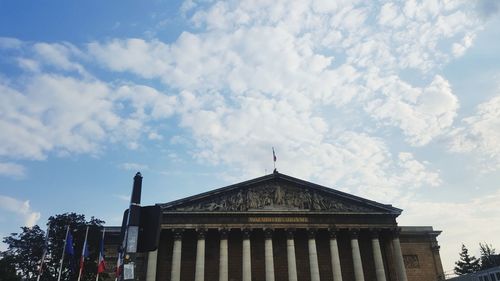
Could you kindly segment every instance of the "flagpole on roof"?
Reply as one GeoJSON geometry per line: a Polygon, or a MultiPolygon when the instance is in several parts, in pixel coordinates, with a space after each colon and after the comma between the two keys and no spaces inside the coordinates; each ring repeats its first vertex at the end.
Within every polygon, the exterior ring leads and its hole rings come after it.
{"type": "Polygon", "coordinates": [[[50,221],[47,225],[47,229],[45,237],[44,246],[42,255],[40,263],[39,273],[37,279],[37,281],[40,281],[41,276],[43,273],[43,267],[47,251],[48,245],[48,239],[50,228],[50,221]]]}
{"type": "Polygon", "coordinates": [[[275,152],[274,147],[272,147],[273,157],[274,172],[277,172],[276,167],[276,162],[277,158],[275,152]]]}
{"type": "Polygon", "coordinates": [[[58,276],[58,281],[60,281],[61,277],[62,269],[64,258],[66,247],[70,226],[68,224],[67,228],[64,243],[62,255],[60,263],[59,271],[58,276]]]}
{"type": "Polygon", "coordinates": [[[81,276],[83,269],[84,262],[87,249],[87,241],[89,226],[88,227],[87,225],[86,230],[85,238],[83,246],[82,251],[80,262],[80,268],[78,277],[77,281],[80,281],[81,277],[81,276]]]}
{"type": "MultiPolygon", "coordinates": [[[[104,263],[104,243],[105,233],[105,229],[103,226],[103,231],[102,238],[99,251],[98,262],[97,264],[98,268],[97,267],[96,281],[100,280],[99,279],[99,275],[101,267],[101,263],[104,263]]],[[[104,270],[104,267],[102,267],[102,270],[104,270]]]]}

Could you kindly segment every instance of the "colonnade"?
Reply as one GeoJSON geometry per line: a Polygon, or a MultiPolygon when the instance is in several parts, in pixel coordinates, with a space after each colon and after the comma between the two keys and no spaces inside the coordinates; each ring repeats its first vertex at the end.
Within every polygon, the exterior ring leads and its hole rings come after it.
{"type": "MultiPolygon", "coordinates": [[[[365,281],[363,267],[358,239],[359,229],[349,230],[355,281],[365,281]]],[[[272,229],[264,229],[265,281],[275,281],[272,229]]],[[[251,250],[250,229],[243,229],[242,244],[242,281],[252,281],[251,258],[251,250]]],[[[308,229],[308,255],[311,281],[320,281],[318,258],[316,243],[316,229],[308,229]]],[[[371,242],[375,269],[377,281],[386,281],[386,277],[379,238],[379,232],[371,229],[371,242]]],[[[205,265],[205,229],[198,229],[195,269],[195,281],[204,281],[205,265]]],[[[175,230],[172,256],[171,273],[170,281],[180,281],[181,267],[182,231],[175,230]]],[[[228,229],[220,229],[219,271],[219,281],[228,281],[228,229]]],[[[288,281],[297,281],[297,265],[295,251],[294,231],[287,228],[286,233],[287,238],[286,242],[288,274],[288,281]]],[[[330,235],[329,241],[333,281],[342,281],[341,265],[337,240],[337,231],[333,229],[329,231],[330,235]]],[[[393,236],[391,242],[398,281],[407,281],[406,273],[397,230],[393,236]]],[[[147,281],[155,281],[157,256],[156,251],[149,255],[147,271],[147,281]]]]}

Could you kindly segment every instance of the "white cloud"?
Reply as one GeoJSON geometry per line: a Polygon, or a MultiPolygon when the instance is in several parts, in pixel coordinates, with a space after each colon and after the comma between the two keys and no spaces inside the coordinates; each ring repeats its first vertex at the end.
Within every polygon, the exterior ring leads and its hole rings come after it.
{"type": "Polygon", "coordinates": [[[458,56],[471,46],[476,33],[482,26],[473,13],[465,12],[471,4],[464,2],[454,4],[425,2],[387,3],[379,5],[353,1],[337,2],[333,4],[303,1],[291,4],[285,0],[271,3],[248,1],[214,2],[202,5],[190,1],[191,22],[199,28],[198,33],[183,32],[175,42],[169,44],[156,40],[147,41],[140,39],[113,40],[104,43],[96,42],[89,44],[88,50],[101,64],[114,71],[128,71],[144,78],[153,78],[179,90],[188,90],[198,98],[207,92],[217,93],[232,97],[249,96],[256,92],[272,99],[291,101],[296,98],[295,106],[330,106],[350,108],[364,104],[367,116],[379,121],[381,125],[400,127],[410,145],[424,145],[443,133],[452,123],[458,108],[458,102],[446,80],[437,74],[427,85],[416,86],[402,80],[396,73],[404,68],[416,69],[429,75],[452,58],[449,53],[452,48],[458,56]],[[378,14],[379,27],[368,17],[369,13],[378,14]]]}
{"type": "Polygon", "coordinates": [[[137,85],[109,85],[101,81],[93,79],[79,79],[62,75],[48,74],[36,74],[25,79],[25,84],[15,86],[7,81],[0,81],[0,110],[0,128],[2,132],[2,141],[0,145],[0,156],[13,159],[29,159],[40,160],[45,159],[50,151],[59,155],[87,153],[97,156],[108,143],[122,143],[132,148],[137,148],[139,139],[143,133],[147,135],[154,130],[147,125],[148,121],[167,118],[174,113],[176,99],[163,94],[149,87],[137,85]]]}
{"type": "Polygon", "coordinates": [[[130,202],[130,193],[129,195],[119,194],[114,194],[114,198],[115,197],[121,200],[122,201],[130,202]]]}
{"type": "Polygon", "coordinates": [[[472,5],[465,2],[451,3],[414,2],[373,4],[359,1],[313,2],[303,1],[291,4],[287,0],[270,3],[250,1],[209,2],[200,5],[193,0],[183,8],[196,28],[191,32],[183,32],[172,44],[156,40],[128,39],[88,44],[88,52],[110,71],[130,72],[143,78],[156,79],[180,92],[176,105],[181,127],[193,134],[190,142],[196,144],[191,152],[198,160],[218,164],[226,164],[254,175],[261,174],[266,166],[265,155],[273,144],[288,152],[284,164],[292,173],[306,177],[320,177],[348,187],[374,185],[393,197],[405,192],[396,189],[404,184],[410,190],[423,185],[434,186],[440,183],[439,172],[430,171],[426,162],[415,160],[413,154],[392,154],[386,143],[369,129],[351,130],[349,122],[355,113],[359,128],[370,127],[374,120],[378,126],[399,128],[409,145],[423,146],[445,133],[453,123],[459,104],[447,80],[435,72],[452,58],[448,52],[455,47],[455,55],[463,54],[472,44],[475,33],[482,25],[467,8],[472,5]],[[406,69],[415,69],[432,80],[416,85],[404,81],[397,73],[406,69]],[[325,151],[330,151],[330,157],[346,161],[320,160],[325,151]],[[364,148],[351,151],[342,147],[358,143],[364,148]],[[349,116],[346,121],[335,116],[345,113],[349,116]],[[299,160],[309,155],[315,160],[299,160]],[[397,170],[400,176],[390,176],[397,170]],[[375,22],[370,14],[377,15],[375,22]]]}
{"type": "Polygon", "coordinates": [[[127,162],[119,165],[120,168],[127,171],[131,171],[130,170],[139,172],[140,171],[148,170],[149,169],[148,165],[136,163],[127,162]]]}
{"type": "MultiPolygon", "coordinates": [[[[211,104],[202,99],[198,99],[199,104],[192,110],[181,112],[181,126],[188,128],[194,133],[195,149],[192,153],[200,161],[215,164],[226,164],[236,170],[233,174],[239,174],[244,177],[229,178],[233,181],[255,176],[262,175],[266,166],[271,172],[270,148],[275,145],[278,155],[278,169],[282,172],[308,179],[316,179],[328,186],[332,186],[374,199],[387,200],[396,198],[423,186],[434,186],[440,183],[439,174],[428,169],[427,164],[414,159],[412,153],[404,153],[396,157],[392,155],[383,140],[366,134],[333,127],[323,118],[310,112],[307,108],[300,112],[288,101],[267,99],[262,95],[256,94],[252,97],[242,97],[237,100],[238,108],[231,108],[222,97],[216,97],[211,104]]],[[[190,103],[190,94],[181,99],[181,104],[190,103]]]]}
{"type": "Polygon", "coordinates": [[[0,120],[0,127],[3,134],[3,140],[0,146],[0,155],[11,157],[18,157],[32,159],[44,159],[47,152],[54,150],[69,153],[98,153],[98,143],[104,138],[106,130],[117,126],[120,120],[112,111],[113,105],[108,95],[109,90],[106,85],[98,81],[82,81],[72,78],[60,76],[43,74],[34,77],[21,89],[17,90],[7,85],[0,85],[0,89],[4,93],[0,98],[0,102],[3,114],[0,120]]]}
{"type": "Polygon", "coordinates": [[[486,172],[500,170],[500,146],[497,144],[500,143],[500,96],[496,96],[485,102],[477,106],[475,114],[471,116],[462,119],[460,125],[449,134],[450,141],[449,148],[451,152],[467,153],[474,154],[480,161],[482,170],[486,172]]]}
{"type": "Polygon", "coordinates": [[[7,162],[0,162],[0,175],[9,176],[9,177],[18,178],[23,178],[25,175],[25,170],[24,166],[15,163],[7,162]]]}
{"type": "Polygon", "coordinates": [[[474,39],[474,35],[472,34],[467,34],[463,37],[462,42],[458,43],[453,43],[452,48],[452,52],[455,57],[459,57],[463,55],[468,48],[471,47],[474,39]]]}
{"type": "Polygon", "coordinates": [[[383,95],[372,100],[367,103],[366,109],[374,118],[396,125],[401,128],[406,136],[409,143],[415,145],[424,145],[437,136],[444,133],[446,129],[450,127],[455,117],[458,106],[458,98],[452,93],[451,88],[448,82],[440,76],[436,76],[430,85],[425,88],[416,88],[402,81],[397,77],[376,77],[370,77],[369,83],[376,85],[371,89],[380,91],[383,95]]]}
{"type": "Polygon", "coordinates": [[[30,227],[36,224],[36,223],[40,218],[41,214],[38,212],[36,212],[31,209],[29,200],[25,201],[21,201],[17,199],[8,196],[0,195],[0,208],[8,212],[13,213],[21,217],[23,220],[24,225],[30,227]]]}
{"type": "Polygon", "coordinates": [[[22,47],[23,43],[22,41],[16,38],[4,37],[0,37],[0,49],[17,49],[22,47]]]}
{"type": "Polygon", "coordinates": [[[25,70],[28,71],[35,72],[39,72],[40,70],[40,65],[38,61],[32,59],[24,58],[18,58],[17,60],[20,67],[25,70]]]}
{"type": "Polygon", "coordinates": [[[130,71],[138,73],[147,78],[151,78],[155,77],[159,74],[164,73],[167,66],[164,60],[168,59],[169,49],[166,45],[156,40],[148,43],[141,39],[132,38],[134,39],[120,40],[113,40],[105,44],[105,48],[96,42],[88,44],[88,51],[97,58],[99,62],[103,63],[107,66],[116,71],[130,71]]]}
{"type": "Polygon", "coordinates": [[[68,43],[61,43],[63,44],[55,43],[51,44],[47,43],[37,43],[33,45],[33,50],[37,59],[45,64],[59,68],[63,70],[70,71],[76,71],[81,74],[86,75],[87,74],[83,66],[73,61],[71,57],[82,57],[83,53],[79,49],[72,45],[68,43]]]}

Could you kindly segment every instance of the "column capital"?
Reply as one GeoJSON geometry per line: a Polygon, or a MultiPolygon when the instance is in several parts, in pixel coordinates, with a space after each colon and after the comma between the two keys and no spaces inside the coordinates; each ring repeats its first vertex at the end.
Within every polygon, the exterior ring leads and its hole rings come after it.
{"type": "Polygon", "coordinates": [[[370,234],[371,239],[379,239],[381,231],[381,229],[377,228],[371,228],[370,230],[369,228],[370,234]]]}
{"type": "Polygon", "coordinates": [[[244,239],[250,239],[251,231],[253,231],[249,228],[245,228],[242,230],[243,238],[244,239]]]}
{"type": "Polygon", "coordinates": [[[317,231],[317,229],[311,228],[309,229],[307,229],[308,238],[310,239],[314,239],[316,235],[317,231]]]}
{"type": "Polygon", "coordinates": [[[182,240],[183,229],[173,229],[172,232],[173,232],[174,240],[182,240]]]}
{"type": "Polygon", "coordinates": [[[270,228],[266,228],[265,230],[264,228],[264,235],[266,239],[272,239],[274,230],[270,228]]]}
{"type": "Polygon", "coordinates": [[[225,228],[221,228],[223,229],[219,229],[220,239],[227,239],[229,234],[229,230],[225,228]]]}
{"type": "Polygon", "coordinates": [[[337,228],[333,227],[331,228],[328,229],[328,230],[330,238],[331,239],[335,239],[337,238],[338,230],[337,228]]]}
{"type": "Polygon", "coordinates": [[[351,239],[358,239],[360,230],[359,228],[352,228],[348,230],[350,231],[349,232],[351,239]]]}
{"type": "Polygon", "coordinates": [[[196,230],[197,232],[198,239],[205,239],[206,234],[207,230],[208,229],[202,228],[200,228],[196,230]]]}
{"type": "Polygon", "coordinates": [[[295,229],[293,228],[288,228],[286,229],[285,230],[287,239],[292,239],[292,240],[294,239],[294,235],[295,229]]]}
{"type": "Polygon", "coordinates": [[[401,230],[401,228],[397,227],[392,229],[391,228],[390,233],[393,239],[399,238],[401,230]]]}

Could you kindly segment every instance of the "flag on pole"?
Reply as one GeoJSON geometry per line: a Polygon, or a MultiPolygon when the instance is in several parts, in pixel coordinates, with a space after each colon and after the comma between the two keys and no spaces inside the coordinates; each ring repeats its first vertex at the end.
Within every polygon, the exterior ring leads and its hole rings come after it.
{"type": "Polygon", "coordinates": [[[50,228],[50,224],[48,224],[46,233],[45,238],[43,251],[40,263],[39,274],[38,273],[37,281],[39,281],[42,274],[43,273],[43,269],[48,248],[48,239],[50,228]]]}
{"type": "Polygon", "coordinates": [[[67,255],[73,256],[74,254],[73,241],[73,237],[70,230],[69,232],[68,230],[67,234],[65,246],[65,251],[67,255]]]}
{"type": "Polygon", "coordinates": [[[85,259],[89,256],[89,251],[87,241],[89,227],[87,225],[86,231],[85,238],[82,250],[82,254],[80,260],[80,266],[78,278],[78,281],[80,281],[83,270],[84,264],[85,259]]]}
{"type": "Polygon", "coordinates": [[[58,279],[56,280],[60,281],[61,279],[62,272],[65,254],[68,254],[70,261],[70,270],[73,271],[73,258],[72,260],[74,253],[73,242],[73,238],[70,231],[70,226],[68,225],[66,229],[66,233],[64,241],[63,251],[61,257],[58,273],[58,279]]]}
{"type": "Polygon", "coordinates": [[[274,147],[272,148],[273,154],[273,161],[276,162],[277,158],[275,152],[274,147]]]}
{"type": "Polygon", "coordinates": [[[82,253],[82,255],[80,261],[80,266],[79,264],[80,270],[80,275],[83,270],[84,264],[85,259],[88,258],[89,254],[89,248],[86,240],[84,244],[84,249],[82,253]]]}
{"type": "Polygon", "coordinates": [[[103,233],[102,238],[100,242],[99,255],[98,259],[98,263],[97,274],[99,274],[105,271],[106,268],[104,256],[104,241],[105,231],[103,228],[103,233]]]}
{"type": "Polygon", "coordinates": [[[123,257],[123,251],[121,245],[118,249],[118,254],[116,266],[115,273],[115,280],[118,280],[121,274],[121,269],[123,257]]]}

